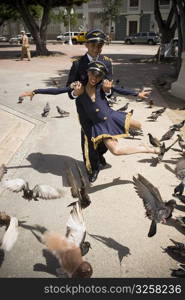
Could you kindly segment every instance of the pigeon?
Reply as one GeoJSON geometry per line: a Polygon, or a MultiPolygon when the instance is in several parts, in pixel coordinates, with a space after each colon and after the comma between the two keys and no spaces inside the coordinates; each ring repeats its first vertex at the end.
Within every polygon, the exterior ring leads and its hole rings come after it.
{"type": "Polygon", "coordinates": [[[166,107],[164,107],[160,109],[152,112],[152,114],[154,114],[161,115],[166,109],[166,107]]]}
{"type": "Polygon", "coordinates": [[[152,108],[154,104],[153,100],[150,100],[148,104],[148,108],[152,108]]]}
{"type": "Polygon", "coordinates": [[[174,209],[176,205],[176,201],[174,200],[170,200],[167,202],[163,202],[163,201],[158,189],[156,187],[140,174],[138,174],[138,178],[134,177],[133,178],[134,183],[134,187],[139,197],[143,200],[143,204],[145,208],[146,212],[146,216],[151,220],[152,220],[150,228],[148,233],[148,237],[151,237],[155,235],[157,231],[157,223],[166,223],[166,220],[172,216],[173,209],[174,209]]]}
{"type": "Polygon", "coordinates": [[[12,217],[11,215],[9,222],[9,224],[7,230],[6,230],[2,240],[0,244],[0,248],[4,250],[5,251],[10,251],[14,245],[17,240],[19,232],[18,231],[18,221],[16,217],[12,217]]]}
{"type": "Polygon", "coordinates": [[[130,127],[129,129],[129,133],[132,137],[133,138],[136,136],[143,136],[143,131],[141,130],[130,127]]]}
{"type": "Polygon", "coordinates": [[[176,270],[172,270],[171,276],[183,278],[185,278],[185,264],[179,264],[179,268],[176,270]]]}
{"type": "Polygon", "coordinates": [[[56,106],[58,113],[63,117],[69,116],[70,113],[64,110],[63,110],[58,106],[56,106]]]}
{"type": "Polygon", "coordinates": [[[128,113],[132,116],[134,111],[132,108],[128,113]]]}
{"type": "Polygon", "coordinates": [[[185,149],[185,142],[181,135],[179,134],[177,134],[178,139],[178,143],[180,147],[181,148],[183,153],[184,153],[185,149]]]}
{"type": "Polygon", "coordinates": [[[175,172],[176,176],[179,180],[181,180],[180,184],[176,186],[174,190],[174,194],[173,195],[175,196],[182,195],[184,190],[185,184],[185,158],[181,158],[181,160],[180,158],[176,164],[175,172]]]}
{"type": "MultiPolygon", "coordinates": [[[[88,194],[86,190],[86,185],[84,177],[80,168],[76,162],[76,166],[79,174],[81,185],[79,189],[75,179],[74,175],[71,169],[69,168],[65,171],[67,171],[67,174],[68,182],[71,187],[71,192],[72,196],[79,199],[81,207],[84,208],[88,207],[91,203],[91,201],[88,194]]],[[[72,203],[67,206],[73,206],[75,202],[72,203]]]]}
{"type": "Polygon", "coordinates": [[[9,215],[8,215],[4,212],[0,212],[0,226],[4,226],[8,227],[10,223],[10,219],[11,219],[9,215]]]}
{"type": "Polygon", "coordinates": [[[48,102],[47,102],[44,108],[43,107],[43,111],[41,115],[43,117],[47,117],[50,111],[50,106],[48,102]]]}
{"type": "Polygon", "coordinates": [[[153,114],[148,117],[146,118],[149,119],[151,120],[149,121],[156,121],[158,119],[159,115],[157,114],[153,114]]]}
{"type": "Polygon", "coordinates": [[[18,103],[22,103],[24,100],[24,98],[20,96],[19,96],[17,104],[18,103]]]}
{"type": "Polygon", "coordinates": [[[171,129],[169,130],[161,137],[160,141],[165,141],[171,139],[174,134],[176,130],[175,129],[171,129]]]}
{"type": "Polygon", "coordinates": [[[169,246],[164,250],[166,250],[174,254],[177,254],[182,257],[185,257],[185,244],[180,242],[178,242],[172,239],[170,239],[173,243],[175,245],[171,246],[169,246]]]}
{"type": "Polygon", "coordinates": [[[185,120],[181,121],[180,123],[174,124],[171,126],[169,127],[172,129],[174,129],[178,131],[184,126],[185,122],[185,120]]]}
{"type": "Polygon", "coordinates": [[[4,175],[5,174],[7,173],[7,168],[3,163],[0,167],[0,182],[3,177],[4,175]]]}
{"type": "Polygon", "coordinates": [[[150,144],[154,146],[155,147],[160,147],[161,145],[160,141],[156,138],[151,135],[153,134],[148,133],[150,144]]]}
{"type": "Polygon", "coordinates": [[[118,111],[126,111],[128,109],[129,103],[127,103],[122,107],[117,110],[118,111]]]}
{"type": "Polygon", "coordinates": [[[159,163],[161,161],[162,161],[163,158],[165,153],[167,152],[165,145],[165,143],[163,143],[160,147],[160,151],[157,158],[159,163]]]}
{"type": "Polygon", "coordinates": [[[183,227],[185,228],[185,215],[184,217],[180,216],[178,217],[176,217],[176,221],[183,227]]]}
{"type": "Polygon", "coordinates": [[[64,194],[64,192],[58,189],[56,189],[48,185],[35,185],[33,189],[30,189],[29,186],[28,182],[23,179],[19,178],[15,178],[17,179],[5,180],[1,183],[3,187],[13,192],[17,192],[16,193],[23,191],[23,197],[28,200],[32,200],[38,201],[38,197],[39,198],[47,200],[50,199],[54,199],[61,198],[64,194]]]}
{"type": "Polygon", "coordinates": [[[54,233],[47,231],[43,234],[42,238],[42,242],[47,246],[48,250],[52,252],[58,259],[62,270],[66,273],[68,277],[73,278],[91,278],[93,271],[92,266],[88,262],[83,259],[80,246],[84,241],[86,234],[86,228],[82,212],[82,209],[80,205],[80,202],[76,202],[71,210],[69,218],[66,225],[66,234],[67,235],[63,236],[57,233],[54,233]]]}

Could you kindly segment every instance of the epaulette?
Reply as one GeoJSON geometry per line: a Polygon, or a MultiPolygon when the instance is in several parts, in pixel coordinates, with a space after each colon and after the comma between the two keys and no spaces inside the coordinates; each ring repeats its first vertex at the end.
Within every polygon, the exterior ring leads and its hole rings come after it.
{"type": "Polygon", "coordinates": [[[104,58],[102,59],[111,61],[113,60],[109,57],[105,56],[102,57],[104,58]]]}
{"type": "Polygon", "coordinates": [[[71,60],[72,62],[80,60],[81,57],[79,56],[80,57],[72,58],[71,60]]]}

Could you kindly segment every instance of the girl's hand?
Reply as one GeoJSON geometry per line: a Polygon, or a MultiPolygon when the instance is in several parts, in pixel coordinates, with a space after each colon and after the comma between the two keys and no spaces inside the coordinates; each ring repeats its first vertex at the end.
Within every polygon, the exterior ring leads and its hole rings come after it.
{"type": "Polygon", "coordinates": [[[106,79],[102,81],[104,82],[103,83],[102,88],[105,93],[110,93],[111,91],[112,85],[113,83],[114,82],[107,79],[106,79]]]}
{"type": "Polygon", "coordinates": [[[30,98],[30,102],[34,96],[34,93],[31,91],[26,91],[28,92],[24,92],[18,96],[20,97],[24,97],[29,96],[30,98]]]}
{"type": "Polygon", "coordinates": [[[73,82],[74,94],[75,96],[79,96],[84,93],[84,86],[78,81],[74,83],[73,82]]]}
{"type": "Polygon", "coordinates": [[[140,91],[142,92],[138,93],[138,97],[142,99],[144,99],[148,98],[149,94],[150,96],[151,91],[140,91]]]}

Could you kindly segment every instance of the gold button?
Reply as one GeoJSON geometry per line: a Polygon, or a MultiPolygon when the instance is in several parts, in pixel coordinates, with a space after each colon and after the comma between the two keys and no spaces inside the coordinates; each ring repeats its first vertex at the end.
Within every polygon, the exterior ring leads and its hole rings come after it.
{"type": "Polygon", "coordinates": [[[98,108],[97,107],[96,112],[99,112],[100,109],[98,108]]]}
{"type": "Polygon", "coordinates": [[[107,120],[107,117],[104,117],[104,120],[107,120]]]}

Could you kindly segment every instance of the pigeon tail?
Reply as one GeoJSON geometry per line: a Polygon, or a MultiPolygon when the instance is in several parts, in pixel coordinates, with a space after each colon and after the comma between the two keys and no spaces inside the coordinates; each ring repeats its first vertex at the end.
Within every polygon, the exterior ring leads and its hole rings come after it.
{"type": "Polygon", "coordinates": [[[150,228],[148,233],[148,237],[151,237],[155,235],[157,231],[157,225],[155,220],[152,220],[150,228]]]}

